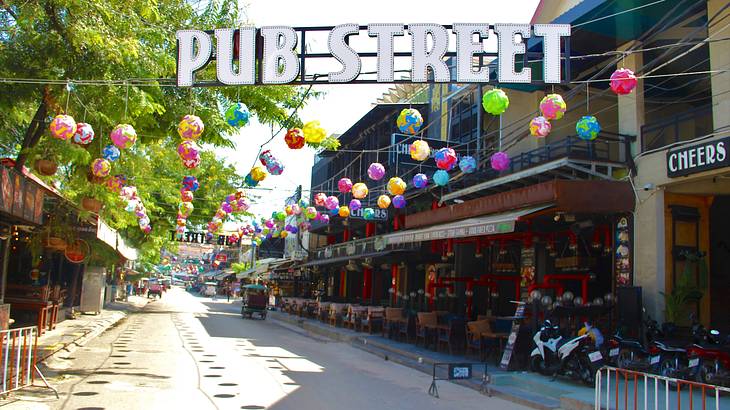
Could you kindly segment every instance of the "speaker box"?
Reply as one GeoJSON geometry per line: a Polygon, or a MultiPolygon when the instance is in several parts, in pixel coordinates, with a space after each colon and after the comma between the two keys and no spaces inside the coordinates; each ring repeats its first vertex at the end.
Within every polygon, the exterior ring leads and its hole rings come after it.
{"type": "Polygon", "coordinates": [[[619,326],[620,325],[632,328],[638,328],[642,323],[642,287],[616,287],[616,306],[619,326]]]}

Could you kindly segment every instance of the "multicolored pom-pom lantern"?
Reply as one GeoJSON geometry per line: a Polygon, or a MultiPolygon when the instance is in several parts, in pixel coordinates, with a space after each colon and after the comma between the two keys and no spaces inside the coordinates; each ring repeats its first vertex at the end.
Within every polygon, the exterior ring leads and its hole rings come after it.
{"type": "Polygon", "coordinates": [[[311,227],[311,223],[306,221],[304,221],[299,224],[299,229],[303,231],[308,231],[311,227]]]}
{"type": "Polygon", "coordinates": [[[325,201],[325,208],[329,210],[333,210],[338,208],[339,206],[339,201],[337,197],[333,196],[329,196],[325,201]]]}
{"type": "Polygon", "coordinates": [[[412,182],[415,188],[420,189],[425,188],[428,184],[428,176],[422,173],[420,173],[413,176],[412,182]]]}
{"type": "Polygon", "coordinates": [[[181,201],[184,202],[192,202],[194,198],[194,196],[193,192],[188,190],[185,190],[181,192],[181,201]]]}
{"type": "Polygon", "coordinates": [[[400,195],[404,193],[406,189],[406,184],[401,178],[397,177],[391,177],[387,184],[387,191],[392,195],[400,195]]]}
{"type": "Polygon", "coordinates": [[[352,189],[353,184],[351,180],[348,178],[341,178],[338,182],[338,188],[339,192],[345,194],[345,193],[349,193],[352,189]]]}
{"type": "Polygon", "coordinates": [[[196,192],[199,187],[199,183],[196,177],[194,176],[185,176],[182,181],[182,185],[186,190],[196,192]]]}
{"type": "Polygon", "coordinates": [[[442,187],[448,185],[449,179],[449,173],[444,170],[438,170],[434,173],[433,178],[433,180],[435,184],[442,187]]]}
{"type": "Polygon", "coordinates": [[[355,184],[354,184],[352,189],[352,193],[355,198],[357,199],[361,199],[365,198],[368,194],[368,188],[365,183],[359,182],[355,184]]]}
{"type": "Polygon", "coordinates": [[[276,212],[275,217],[276,220],[282,222],[286,220],[286,214],[285,212],[279,211],[280,212],[276,212]]]}
{"type": "Polygon", "coordinates": [[[255,181],[252,176],[251,173],[250,173],[245,176],[244,181],[245,184],[250,187],[255,187],[258,185],[258,181],[255,181]]]}
{"type": "Polygon", "coordinates": [[[188,160],[193,160],[199,157],[200,148],[195,142],[186,140],[179,144],[177,151],[180,158],[184,161],[188,160]]]}
{"type": "Polygon", "coordinates": [[[259,182],[263,181],[266,177],[266,171],[262,168],[258,166],[256,166],[251,169],[250,174],[252,177],[254,181],[259,182]]]}
{"type": "Polygon", "coordinates": [[[500,115],[504,113],[509,106],[509,98],[503,90],[499,89],[491,89],[484,93],[482,100],[482,105],[485,111],[490,114],[495,115],[500,115]]]}
{"type": "Polygon", "coordinates": [[[457,159],[455,152],[452,148],[441,148],[435,153],[434,157],[436,164],[439,169],[449,171],[456,165],[457,159]]]}
{"type": "Polygon", "coordinates": [[[413,160],[420,161],[424,161],[429,157],[430,153],[430,148],[427,142],[422,140],[416,140],[411,144],[409,149],[410,155],[413,160]]]}
{"type": "Polygon", "coordinates": [[[557,119],[561,119],[566,111],[567,107],[561,95],[557,94],[547,94],[541,101],[539,105],[540,112],[542,113],[542,116],[549,120],[557,119]]]}
{"type": "Polygon", "coordinates": [[[463,156],[459,162],[459,166],[460,170],[464,173],[471,173],[475,172],[477,165],[476,159],[474,157],[470,156],[463,156]]]}
{"type": "Polygon", "coordinates": [[[108,179],[106,182],[107,187],[113,192],[120,193],[122,189],[126,183],[126,177],[121,174],[117,174],[108,179]]]}
{"type": "Polygon", "coordinates": [[[62,140],[66,141],[72,138],[77,130],[77,125],[75,121],[72,116],[61,114],[54,117],[51,122],[49,128],[52,137],[62,140]]]}
{"type": "Polygon", "coordinates": [[[275,227],[275,222],[271,219],[267,219],[264,223],[264,224],[267,228],[271,229],[275,227]]]}
{"type": "Polygon", "coordinates": [[[137,137],[137,133],[131,125],[127,124],[119,124],[111,131],[110,137],[114,145],[121,149],[126,149],[132,147],[136,143],[137,137]]]}
{"type": "Polygon", "coordinates": [[[385,175],[385,168],[382,164],[375,162],[377,163],[371,163],[368,168],[367,172],[370,179],[377,181],[381,180],[385,175]]]}
{"type": "Polygon", "coordinates": [[[385,195],[380,195],[377,200],[377,204],[379,208],[384,209],[388,208],[391,204],[391,200],[389,196],[385,195]]]}
{"type": "Polygon", "coordinates": [[[92,174],[97,177],[102,178],[108,176],[111,170],[111,164],[108,160],[101,158],[97,158],[92,162],[91,167],[92,174]]]}
{"type": "Polygon", "coordinates": [[[322,224],[328,224],[330,223],[330,219],[329,215],[325,214],[321,214],[319,220],[322,224]]]}
{"type": "Polygon", "coordinates": [[[112,144],[110,144],[105,146],[102,150],[102,157],[110,161],[116,161],[120,156],[120,152],[119,148],[112,144]]]}
{"type": "Polygon", "coordinates": [[[87,145],[93,141],[95,137],[94,131],[91,125],[86,123],[81,122],[76,124],[76,130],[73,136],[73,142],[77,144],[83,145],[87,145]]]}
{"type": "Polygon", "coordinates": [[[327,210],[332,216],[334,216],[338,215],[339,211],[339,208],[333,208],[335,209],[327,210]]]}
{"type": "Polygon", "coordinates": [[[394,196],[392,201],[393,205],[396,209],[400,209],[405,208],[406,204],[406,200],[404,196],[402,195],[397,195],[395,196],[394,196]]]}
{"type": "Polygon", "coordinates": [[[240,211],[244,212],[248,210],[249,209],[251,205],[250,201],[246,198],[242,198],[238,200],[238,207],[240,211]]]}
{"type": "Polygon", "coordinates": [[[534,118],[530,121],[529,128],[531,135],[537,137],[546,137],[550,133],[551,129],[551,124],[548,119],[542,116],[539,116],[534,118]]]}
{"type": "Polygon", "coordinates": [[[315,120],[316,121],[311,121],[305,124],[302,129],[304,136],[306,142],[312,144],[318,144],[322,142],[326,137],[326,130],[320,126],[320,122],[315,120]]]}
{"type": "Polygon", "coordinates": [[[287,216],[289,216],[293,215],[293,213],[291,205],[287,205],[286,207],[285,205],[284,212],[285,212],[287,216]]]}
{"type": "Polygon", "coordinates": [[[596,139],[601,130],[600,125],[596,117],[592,116],[583,116],[576,124],[576,131],[579,138],[583,140],[590,141],[596,139]]]}
{"type": "Polygon", "coordinates": [[[325,206],[325,202],[327,198],[326,194],[320,192],[320,193],[315,194],[314,198],[313,196],[313,201],[316,206],[320,206],[321,207],[325,206]]]}
{"type": "Polygon", "coordinates": [[[364,219],[366,220],[370,220],[374,219],[375,215],[375,211],[371,208],[364,208],[362,214],[364,219]]]}
{"type": "Polygon", "coordinates": [[[619,68],[618,70],[614,71],[610,77],[610,87],[613,92],[619,95],[625,95],[631,93],[638,83],[638,81],[633,71],[629,69],[623,68],[619,68]]]}
{"type": "Polygon", "coordinates": [[[294,204],[291,206],[292,214],[297,216],[301,214],[301,209],[299,205],[295,204],[294,204]]]}
{"type": "Polygon", "coordinates": [[[307,207],[305,210],[305,217],[310,220],[315,218],[318,214],[316,208],[312,207],[307,207]]]}
{"type": "Polygon", "coordinates": [[[182,160],[183,166],[184,166],[189,169],[191,169],[195,168],[200,165],[201,161],[201,159],[199,155],[193,158],[182,160]]]}
{"type": "Polygon", "coordinates": [[[362,208],[362,205],[360,200],[356,199],[352,199],[349,204],[349,208],[351,212],[357,211],[358,210],[362,208]]]}
{"type": "Polygon", "coordinates": [[[220,207],[219,211],[220,211],[226,215],[230,214],[233,212],[233,208],[230,203],[223,202],[220,207]]]}
{"type": "Polygon", "coordinates": [[[285,136],[285,142],[290,149],[299,149],[303,148],[305,143],[305,139],[303,131],[299,128],[294,128],[288,130],[285,136]]]}
{"type": "Polygon", "coordinates": [[[240,103],[235,103],[228,107],[225,113],[225,118],[228,124],[234,127],[242,127],[246,125],[249,121],[250,114],[245,104],[238,102],[240,103]]]}
{"type": "Polygon", "coordinates": [[[338,211],[338,215],[343,218],[345,218],[349,217],[350,213],[350,209],[348,207],[344,206],[340,206],[338,211]]]}
{"type": "Polygon", "coordinates": [[[508,155],[504,152],[499,151],[493,154],[490,159],[490,163],[492,168],[497,171],[503,171],[509,168],[510,164],[510,159],[508,155]]]}
{"type": "Polygon", "coordinates": [[[284,172],[284,167],[282,163],[275,157],[273,155],[270,150],[266,150],[260,154],[259,158],[262,163],[266,168],[269,173],[273,175],[280,175],[284,172]]]}
{"type": "Polygon", "coordinates": [[[187,221],[186,220],[185,218],[180,217],[176,219],[176,222],[177,226],[182,227],[184,227],[185,226],[187,221]]]}
{"type": "Polygon", "coordinates": [[[421,127],[423,123],[423,118],[419,111],[415,109],[411,108],[407,108],[402,110],[399,115],[396,122],[399,129],[402,133],[413,135],[417,134],[421,127]]]}
{"type": "Polygon", "coordinates": [[[194,205],[190,202],[181,202],[178,207],[178,210],[179,214],[186,218],[190,216],[194,209],[194,205]]]}
{"type": "Polygon", "coordinates": [[[204,130],[204,125],[201,119],[197,116],[188,114],[183,117],[178,126],[178,133],[183,140],[197,140],[202,134],[204,130]]]}

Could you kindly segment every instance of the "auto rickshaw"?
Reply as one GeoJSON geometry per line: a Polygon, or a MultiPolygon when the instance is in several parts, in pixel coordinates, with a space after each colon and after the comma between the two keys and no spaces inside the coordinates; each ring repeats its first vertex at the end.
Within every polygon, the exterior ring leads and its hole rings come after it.
{"type": "Polygon", "coordinates": [[[243,294],[242,297],[242,305],[241,314],[242,318],[253,318],[253,314],[258,314],[262,320],[265,320],[266,316],[268,301],[268,287],[258,284],[250,284],[242,287],[243,294]]]}

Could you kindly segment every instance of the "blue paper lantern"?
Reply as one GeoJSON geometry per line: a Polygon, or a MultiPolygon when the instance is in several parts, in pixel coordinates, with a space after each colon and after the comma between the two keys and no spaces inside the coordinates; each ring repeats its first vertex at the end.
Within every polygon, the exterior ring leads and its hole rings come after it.
{"type": "Polygon", "coordinates": [[[239,102],[231,105],[226,111],[225,116],[226,120],[228,124],[234,127],[241,127],[246,125],[249,121],[250,114],[247,107],[242,103],[239,102]]]}
{"type": "Polygon", "coordinates": [[[442,187],[447,185],[449,181],[449,175],[447,171],[442,170],[438,170],[434,173],[433,178],[434,182],[439,186],[443,186],[442,187]]]}
{"type": "Polygon", "coordinates": [[[364,208],[362,214],[364,219],[366,220],[370,220],[374,219],[375,213],[373,209],[371,208],[364,208]]]}
{"type": "Polygon", "coordinates": [[[401,195],[397,195],[393,197],[392,202],[393,206],[398,209],[403,209],[406,205],[406,199],[401,195]]]}
{"type": "Polygon", "coordinates": [[[476,170],[477,164],[476,160],[474,157],[470,156],[463,156],[459,162],[459,166],[460,170],[464,173],[472,173],[476,170]]]}
{"type": "Polygon", "coordinates": [[[120,156],[120,152],[119,148],[112,144],[109,144],[104,147],[102,151],[102,155],[104,159],[106,159],[110,161],[116,161],[120,156]]]}
{"type": "Polygon", "coordinates": [[[421,189],[426,187],[428,183],[428,177],[424,174],[420,173],[415,175],[414,176],[412,180],[414,187],[418,189],[421,189]]]}
{"type": "Polygon", "coordinates": [[[583,140],[590,141],[596,139],[601,130],[600,125],[596,117],[592,116],[583,116],[576,124],[576,131],[579,138],[583,140]]]}

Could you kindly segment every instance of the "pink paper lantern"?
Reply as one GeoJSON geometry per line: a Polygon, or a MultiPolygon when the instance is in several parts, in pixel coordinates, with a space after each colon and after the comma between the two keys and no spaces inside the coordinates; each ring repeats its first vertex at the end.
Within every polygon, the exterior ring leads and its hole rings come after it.
{"type": "Polygon", "coordinates": [[[339,201],[337,197],[333,196],[329,196],[325,201],[325,208],[329,210],[333,210],[338,208],[339,206],[339,201]]]}
{"type": "Polygon", "coordinates": [[[120,149],[124,149],[129,148],[134,145],[137,139],[137,134],[135,130],[131,125],[127,124],[118,124],[113,130],[110,135],[110,137],[114,145],[116,145],[120,149]]]}
{"type": "Polygon", "coordinates": [[[499,171],[503,171],[509,168],[510,164],[510,160],[508,155],[504,152],[497,152],[491,156],[490,160],[491,166],[494,170],[499,171]]]}
{"type": "Polygon", "coordinates": [[[367,172],[370,179],[377,181],[381,180],[384,176],[385,174],[385,169],[383,165],[379,163],[373,163],[369,165],[367,172]]]}
{"type": "Polygon", "coordinates": [[[456,154],[454,150],[450,148],[443,148],[438,150],[434,156],[435,161],[438,168],[444,170],[449,171],[454,167],[457,162],[456,154]]]}
{"type": "Polygon", "coordinates": [[[610,87],[613,92],[619,95],[625,95],[631,93],[638,83],[638,81],[633,71],[629,69],[623,68],[619,68],[618,70],[614,71],[610,77],[610,87]]]}
{"type": "Polygon", "coordinates": [[[54,117],[50,124],[49,129],[52,137],[66,141],[73,137],[77,130],[77,125],[75,121],[71,116],[62,114],[54,117]]]}
{"type": "Polygon", "coordinates": [[[551,129],[551,124],[545,117],[539,116],[534,118],[530,121],[529,128],[531,135],[537,137],[546,137],[550,133],[551,129]]]}
{"type": "Polygon", "coordinates": [[[327,198],[327,195],[321,192],[316,194],[315,195],[313,199],[316,206],[325,206],[325,202],[327,198]]]}
{"type": "Polygon", "coordinates": [[[345,193],[349,193],[351,190],[353,185],[352,181],[348,178],[341,178],[338,182],[338,188],[339,192],[345,194],[345,193]]]}

